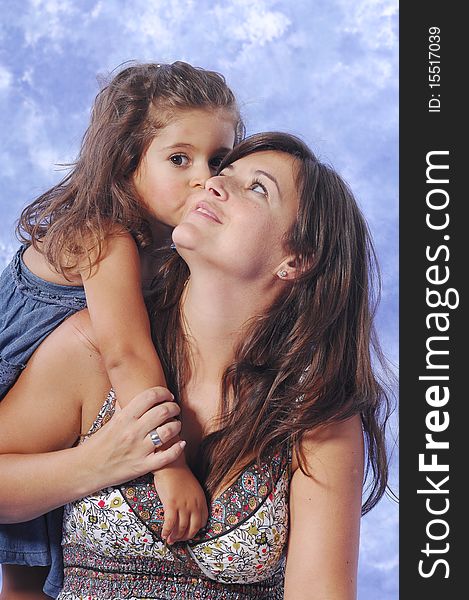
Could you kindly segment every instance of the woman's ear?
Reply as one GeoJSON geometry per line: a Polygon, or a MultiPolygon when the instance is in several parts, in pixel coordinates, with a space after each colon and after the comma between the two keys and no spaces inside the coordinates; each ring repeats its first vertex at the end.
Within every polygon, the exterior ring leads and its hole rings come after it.
{"type": "Polygon", "coordinates": [[[276,268],[275,276],[282,280],[289,281],[293,280],[299,275],[299,270],[297,264],[297,258],[294,256],[289,256],[284,259],[280,265],[276,268]]]}

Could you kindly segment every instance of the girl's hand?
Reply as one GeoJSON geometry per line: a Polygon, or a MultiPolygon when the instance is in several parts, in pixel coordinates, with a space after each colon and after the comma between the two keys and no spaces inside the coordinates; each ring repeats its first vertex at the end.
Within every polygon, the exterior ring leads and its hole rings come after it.
{"type": "Polygon", "coordinates": [[[146,390],[137,395],[122,409],[116,408],[116,413],[101,429],[87,439],[80,448],[92,468],[97,489],[126,482],[147,473],[157,471],[173,462],[182,454],[185,442],[176,440],[172,445],[171,440],[180,432],[181,422],[173,419],[179,415],[180,409],[168,389],[161,387],[154,387],[146,390]],[[148,433],[156,428],[161,441],[165,444],[165,449],[156,449],[148,433]]]}
{"type": "Polygon", "coordinates": [[[192,539],[200,529],[206,525],[208,517],[208,511],[206,497],[200,484],[190,469],[186,464],[180,464],[176,466],[172,465],[159,471],[154,474],[155,486],[164,510],[164,522],[161,536],[169,544],[192,539]]]}

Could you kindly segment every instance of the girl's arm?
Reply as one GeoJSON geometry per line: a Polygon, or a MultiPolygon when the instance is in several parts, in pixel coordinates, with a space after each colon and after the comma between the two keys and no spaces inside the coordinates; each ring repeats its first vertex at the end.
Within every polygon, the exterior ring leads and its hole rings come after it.
{"type": "Polygon", "coordinates": [[[118,231],[106,240],[102,255],[97,265],[92,268],[91,274],[85,265],[82,271],[82,276],[90,315],[97,345],[103,358],[105,368],[115,391],[120,405],[123,406],[138,393],[147,388],[166,385],[163,370],[151,338],[149,321],[141,287],[141,266],[137,247],[131,235],[123,231],[118,231]]]}
{"type": "MultiPolygon", "coordinates": [[[[149,321],[141,289],[140,260],[135,242],[129,234],[118,232],[107,239],[103,255],[89,277],[84,278],[84,283],[88,307],[98,347],[103,358],[104,365],[120,405],[125,406],[129,399],[146,388],[159,385],[166,385],[162,368],[151,338],[149,321]]],[[[164,508],[164,520],[162,535],[167,537],[168,543],[190,538],[205,524],[208,516],[205,495],[199,483],[185,462],[185,458],[183,454],[168,468],[154,472],[155,485],[164,508]]]]}
{"type": "Polygon", "coordinates": [[[355,600],[358,557],[363,475],[363,438],[359,416],[355,416],[345,422],[328,426],[320,431],[309,434],[303,443],[306,458],[312,477],[306,476],[298,467],[292,477],[290,493],[290,525],[285,582],[285,600],[355,600]]]}
{"type": "Polygon", "coordinates": [[[120,483],[167,465],[181,454],[182,448],[178,443],[163,452],[156,451],[147,433],[156,427],[163,441],[168,441],[180,431],[180,424],[176,422],[160,425],[180,412],[175,402],[164,402],[170,399],[169,391],[163,389],[147,390],[134,399],[85,443],[72,448],[81,434],[88,431],[106,396],[110,385],[97,353],[88,338],[86,310],[67,320],[45,340],[31,358],[19,379],[0,404],[0,522],[16,522],[28,520],[73,500],[106,486],[120,483]]]}

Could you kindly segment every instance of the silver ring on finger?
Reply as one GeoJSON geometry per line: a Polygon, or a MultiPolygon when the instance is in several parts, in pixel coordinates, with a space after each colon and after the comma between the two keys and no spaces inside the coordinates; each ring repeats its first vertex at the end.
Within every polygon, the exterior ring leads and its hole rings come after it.
{"type": "Polygon", "coordinates": [[[155,447],[158,447],[163,445],[163,443],[157,431],[157,427],[149,432],[149,435],[152,442],[155,447]]]}

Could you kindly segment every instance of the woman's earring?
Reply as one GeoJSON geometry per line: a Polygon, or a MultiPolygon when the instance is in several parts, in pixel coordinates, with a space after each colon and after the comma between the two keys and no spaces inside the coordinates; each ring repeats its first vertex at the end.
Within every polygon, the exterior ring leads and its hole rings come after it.
{"type": "Polygon", "coordinates": [[[277,275],[281,278],[285,278],[288,274],[286,270],[282,270],[277,273],[277,275]]]}

